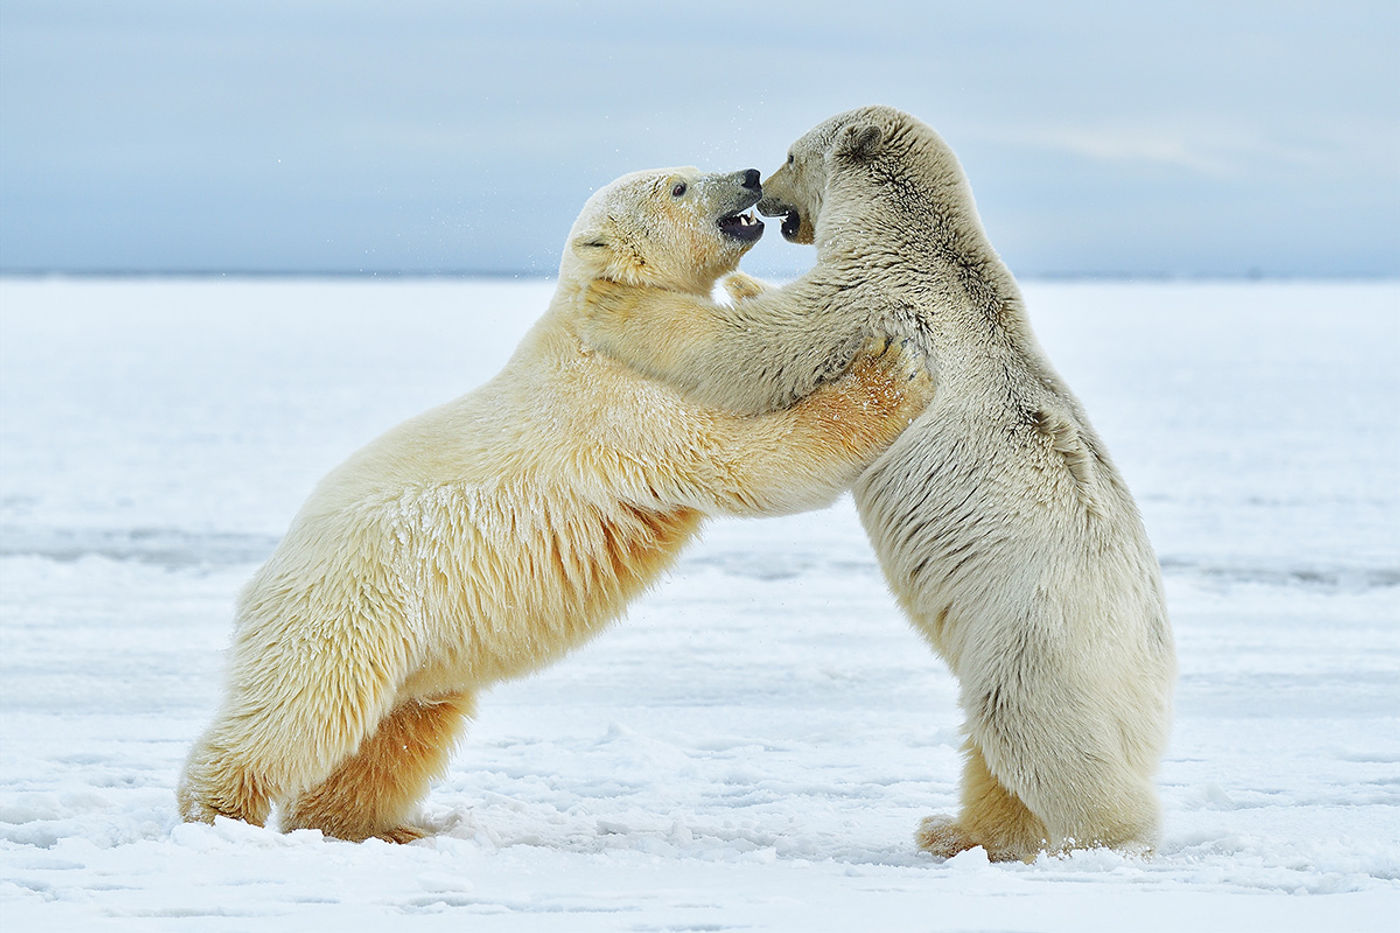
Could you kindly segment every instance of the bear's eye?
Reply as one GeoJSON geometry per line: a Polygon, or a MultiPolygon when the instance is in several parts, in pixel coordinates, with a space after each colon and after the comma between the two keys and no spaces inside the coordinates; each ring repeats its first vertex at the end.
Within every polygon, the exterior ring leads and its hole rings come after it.
{"type": "Polygon", "coordinates": [[[682,196],[686,193],[687,187],[685,183],[681,182],[676,184],[673,188],[671,192],[673,196],[678,198],[682,196]]]}
{"type": "Polygon", "coordinates": [[[790,152],[787,156],[787,164],[794,164],[794,155],[790,152]]]}

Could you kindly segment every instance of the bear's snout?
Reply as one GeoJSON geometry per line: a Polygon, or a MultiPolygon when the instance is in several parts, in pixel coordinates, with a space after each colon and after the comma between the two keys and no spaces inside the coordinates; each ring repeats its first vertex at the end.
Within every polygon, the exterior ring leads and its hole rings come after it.
{"type": "Polygon", "coordinates": [[[744,188],[755,191],[761,191],[760,180],[761,176],[759,171],[751,168],[743,172],[743,178],[740,185],[744,188]]]}
{"type": "Polygon", "coordinates": [[[758,203],[758,210],[762,215],[770,217],[782,217],[783,221],[780,229],[783,237],[791,242],[804,243],[808,241],[801,238],[802,222],[802,215],[798,208],[780,198],[769,195],[762,198],[758,203]]]}
{"type": "Polygon", "coordinates": [[[792,206],[781,200],[771,195],[766,195],[758,202],[757,206],[759,211],[762,215],[770,217],[779,216],[795,210],[792,206]]]}

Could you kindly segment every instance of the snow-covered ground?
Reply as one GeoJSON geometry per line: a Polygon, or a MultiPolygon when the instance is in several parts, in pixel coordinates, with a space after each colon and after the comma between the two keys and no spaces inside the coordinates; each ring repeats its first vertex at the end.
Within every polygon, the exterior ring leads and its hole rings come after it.
{"type": "Polygon", "coordinates": [[[1181,667],[1174,738],[1160,776],[1166,831],[1155,859],[1092,852],[1025,865],[989,865],[978,850],[941,863],[916,852],[910,835],[921,816],[955,808],[959,736],[953,679],[906,626],[886,590],[848,499],[822,513],[765,521],[717,521],[668,578],[601,639],[542,673],[488,693],[467,741],[424,807],[436,835],[411,845],[354,844],[233,824],[180,825],[172,790],[186,747],[214,710],[234,596],[317,478],[355,448],[401,418],[474,387],[497,369],[548,299],[550,284],[479,281],[0,281],[0,920],[6,930],[359,930],[406,918],[411,930],[1390,930],[1400,909],[1400,531],[1400,284],[1034,284],[1025,289],[1040,340],[1082,398],[1138,497],[1164,566],[1181,667]]]}

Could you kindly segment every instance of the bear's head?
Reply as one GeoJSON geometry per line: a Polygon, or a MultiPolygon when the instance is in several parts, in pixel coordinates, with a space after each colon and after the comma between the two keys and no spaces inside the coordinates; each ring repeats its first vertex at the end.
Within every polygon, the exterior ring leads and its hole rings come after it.
{"type": "Polygon", "coordinates": [[[889,148],[889,144],[916,120],[890,107],[869,106],[839,114],[823,122],[797,140],[789,150],[785,163],[762,183],[764,195],[758,210],[766,216],[783,216],[781,230],[784,237],[793,243],[810,244],[814,242],[817,225],[830,180],[845,167],[871,163],[889,148]]]}
{"type": "Polygon", "coordinates": [[[749,211],[762,197],[757,169],[728,173],[703,173],[691,167],[640,171],[626,175],[594,193],[586,203],[569,236],[560,277],[579,271],[589,278],[604,278],[630,285],[642,285],[708,295],[717,279],[735,268],[741,258],[760,238],[765,226],[749,211]]]}

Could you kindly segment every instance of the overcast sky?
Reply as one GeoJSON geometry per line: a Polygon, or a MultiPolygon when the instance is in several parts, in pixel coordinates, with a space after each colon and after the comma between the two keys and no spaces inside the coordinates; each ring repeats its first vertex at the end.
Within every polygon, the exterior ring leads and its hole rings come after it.
{"type": "MultiPolygon", "coordinates": [[[[278,0],[269,2],[0,0],[0,270],[446,272],[491,271],[553,274],[571,220],[592,190],[626,171],[686,163],[714,169],[776,169],[791,141],[825,116],[869,102],[896,105],[932,124],[961,155],[992,240],[1017,274],[1400,275],[1400,3],[1385,2],[1037,3],[840,2],[758,3],[553,2],[278,0]]],[[[782,243],[774,225],[744,265],[765,275],[807,266],[811,253],[782,243]]]]}

